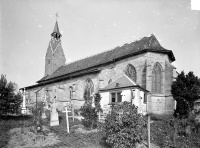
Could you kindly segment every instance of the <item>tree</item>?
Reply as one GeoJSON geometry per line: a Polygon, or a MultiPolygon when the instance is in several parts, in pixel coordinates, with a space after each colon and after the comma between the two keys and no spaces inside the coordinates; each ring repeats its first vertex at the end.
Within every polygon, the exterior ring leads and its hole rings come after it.
{"type": "Polygon", "coordinates": [[[13,113],[17,111],[22,101],[22,95],[19,93],[15,94],[14,92],[15,90],[13,83],[11,82],[8,83],[6,77],[7,76],[1,75],[0,84],[0,115],[8,113],[13,113]]]}
{"type": "Polygon", "coordinates": [[[200,88],[200,79],[191,72],[185,75],[186,74],[182,71],[178,76],[176,80],[177,81],[174,81],[171,87],[171,92],[173,96],[173,97],[177,102],[176,111],[175,109],[175,113],[176,117],[178,114],[181,118],[188,117],[189,113],[192,111],[194,104],[194,103],[198,98],[199,100],[200,88]]]}

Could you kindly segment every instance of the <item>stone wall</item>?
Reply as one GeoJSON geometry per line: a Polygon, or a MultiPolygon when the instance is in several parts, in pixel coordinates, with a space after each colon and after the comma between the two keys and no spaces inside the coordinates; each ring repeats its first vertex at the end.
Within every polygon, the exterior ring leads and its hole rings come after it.
{"type": "MultiPolygon", "coordinates": [[[[83,94],[84,96],[85,82],[87,78],[91,79],[94,85],[94,93],[98,92],[99,88],[103,88],[103,87],[107,86],[110,79],[113,81],[122,75],[128,64],[132,64],[136,69],[137,77],[136,83],[142,86],[142,75],[146,64],[146,89],[151,92],[151,88],[152,84],[151,77],[154,64],[157,62],[162,66],[162,94],[149,94],[148,96],[151,108],[158,113],[169,112],[169,110],[172,110],[173,98],[167,96],[170,96],[171,86],[173,79],[173,68],[172,68],[168,57],[166,54],[150,53],[145,53],[139,55],[124,59],[111,64],[100,67],[102,69],[100,73],[86,75],[71,79],[65,80],[61,82],[51,84],[46,86],[49,90],[47,94],[49,100],[51,103],[52,98],[56,96],[57,100],[61,103],[60,108],[64,102],[70,101],[69,98],[70,93],[69,88],[70,86],[73,87],[74,92],[73,93],[73,101],[75,105],[75,108],[79,108],[83,105],[84,101],[83,94]]],[[[41,91],[40,99],[44,98],[44,88],[41,91]]],[[[34,95],[30,95],[31,99],[35,100],[34,99],[34,95]]],[[[33,91],[32,89],[28,91],[33,91]]]]}
{"type": "Polygon", "coordinates": [[[66,61],[64,53],[62,47],[61,43],[59,43],[55,51],[56,52],[53,52],[50,45],[48,47],[45,59],[45,76],[48,75],[50,75],[57,70],[57,68],[65,64],[65,60],[66,61]],[[50,64],[49,62],[50,59],[50,64]]]}

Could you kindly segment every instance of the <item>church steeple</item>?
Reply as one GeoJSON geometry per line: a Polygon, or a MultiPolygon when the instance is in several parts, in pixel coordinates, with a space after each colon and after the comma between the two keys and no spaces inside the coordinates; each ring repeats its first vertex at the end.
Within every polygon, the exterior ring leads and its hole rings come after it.
{"type": "Polygon", "coordinates": [[[61,39],[60,39],[62,35],[61,34],[59,30],[57,19],[56,21],[53,32],[51,33],[51,37],[52,37],[49,43],[49,44],[46,55],[45,60],[45,76],[50,75],[57,70],[60,66],[64,65],[66,60],[65,57],[62,47],[61,43],[61,39]]]}
{"type": "Polygon", "coordinates": [[[56,39],[58,39],[56,40],[60,39],[61,35],[62,36],[59,30],[58,24],[57,21],[56,21],[53,32],[52,32],[51,36],[56,39]]]}

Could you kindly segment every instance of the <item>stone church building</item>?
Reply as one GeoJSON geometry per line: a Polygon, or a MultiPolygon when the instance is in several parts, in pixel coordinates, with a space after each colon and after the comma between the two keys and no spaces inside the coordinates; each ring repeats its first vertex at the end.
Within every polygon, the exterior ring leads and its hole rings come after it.
{"type": "Polygon", "coordinates": [[[37,85],[28,86],[22,89],[22,90],[26,92],[26,102],[27,106],[34,106],[37,101],[42,101],[46,99],[49,104],[51,104],[54,97],[58,103],[58,109],[62,110],[67,102],[72,102],[75,108],[80,108],[84,103],[84,96],[89,96],[93,95],[124,74],[130,78],[136,84],[145,90],[149,91],[147,98],[149,109],[155,113],[169,113],[174,110],[175,102],[171,94],[171,86],[176,72],[175,67],[171,64],[175,59],[173,52],[162,47],[154,35],[148,37],[144,37],[141,39],[136,41],[95,55],[84,58],[68,64],[65,64],[66,61],[61,42],[61,38],[62,36],[59,30],[58,24],[56,21],[54,29],[51,35],[51,39],[48,46],[45,58],[45,73],[44,77],[37,81],[37,85]]]}

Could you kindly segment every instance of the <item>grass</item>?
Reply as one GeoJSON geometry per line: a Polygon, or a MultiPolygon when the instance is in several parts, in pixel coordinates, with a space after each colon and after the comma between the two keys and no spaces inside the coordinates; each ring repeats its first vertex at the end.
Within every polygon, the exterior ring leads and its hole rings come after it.
{"type": "MultiPolygon", "coordinates": [[[[49,125],[49,117],[45,120],[43,120],[42,124],[48,127],[53,134],[54,132],[56,136],[57,135],[60,142],[56,144],[49,146],[50,145],[42,147],[45,148],[85,148],[83,147],[92,148],[104,148],[105,146],[103,140],[102,142],[103,135],[101,131],[86,134],[77,132],[74,130],[79,127],[74,128],[75,125],[81,125],[81,121],[78,120],[72,121],[72,118],[69,118],[70,133],[68,135],[66,125],[65,113],[59,113],[59,119],[60,123],[59,126],[55,126],[51,127],[49,125]]],[[[12,129],[14,128],[18,128],[27,127],[33,126],[33,118],[30,116],[3,116],[0,120],[0,148],[3,148],[7,146],[9,141],[11,140],[11,138],[8,132],[12,129]]],[[[162,116],[153,115],[153,119],[154,121],[155,122],[151,123],[151,142],[161,147],[164,147],[164,143],[166,143],[166,136],[169,136],[169,133],[165,131],[170,130],[162,119],[162,116]]],[[[200,133],[192,133],[190,137],[184,137],[179,136],[177,139],[177,147],[182,147],[186,145],[192,148],[199,148],[200,146],[199,137],[200,139],[200,133]]]]}
{"type": "Polygon", "coordinates": [[[2,116],[0,119],[0,146],[1,148],[5,147],[8,143],[10,139],[9,130],[14,128],[26,126],[31,126],[32,124],[32,118],[29,116],[2,116]]]}
{"type": "MultiPolygon", "coordinates": [[[[49,125],[49,119],[43,121],[42,124],[48,126],[51,132],[55,133],[58,137],[60,141],[59,143],[49,146],[45,146],[42,148],[56,148],[60,147],[77,148],[81,147],[80,148],[84,147],[91,148],[96,147],[94,148],[99,148],[104,147],[100,144],[102,137],[102,133],[100,132],[86,134],[80,133],[75,132],[75,131],[74,127],[73,129],[71,128],[75,125],[80,125],[82,121],[77,120],[73,121],[70,117],[69,120],[70,130],[70,134],[67,133],[66,124],[65,113],[59,113],[60,117],[59,119],[60,123],[59,126],[55,126],[51,127],[49,125]]],[[[28,127],[33,126],[33,118],[30,116],[5,116],[0,119],[0,147],[3,148],[7,146],[9,141],[11,140],[11,135],[9,134],[9,130],[16,128],[28,127]]]]}
{"type": "Polygon", "coordinates": [[[102,137],[102,133],[100,132],[86,134],[74,132],[76,131],[70,127],[72,127],[75,125],[80,125],[81,123],[82,122],[78,120],[72,121],[72,120],[70,117],[69,120],[70,134],[67,133],[66,124],[66,122],[65,113],[61,113],[60,116],[60,122],[59,126],[50,127],[50,130],[57,134],[61,140],[61,142],[56,145],[52,146],[52,148],[56,147],[62,147],[77,148],[88,147],[86,148],[92,147],[90,148],[96,147],[94,148],[99,148],[104,147],[100,145],[100,144],[102,137]]]}

